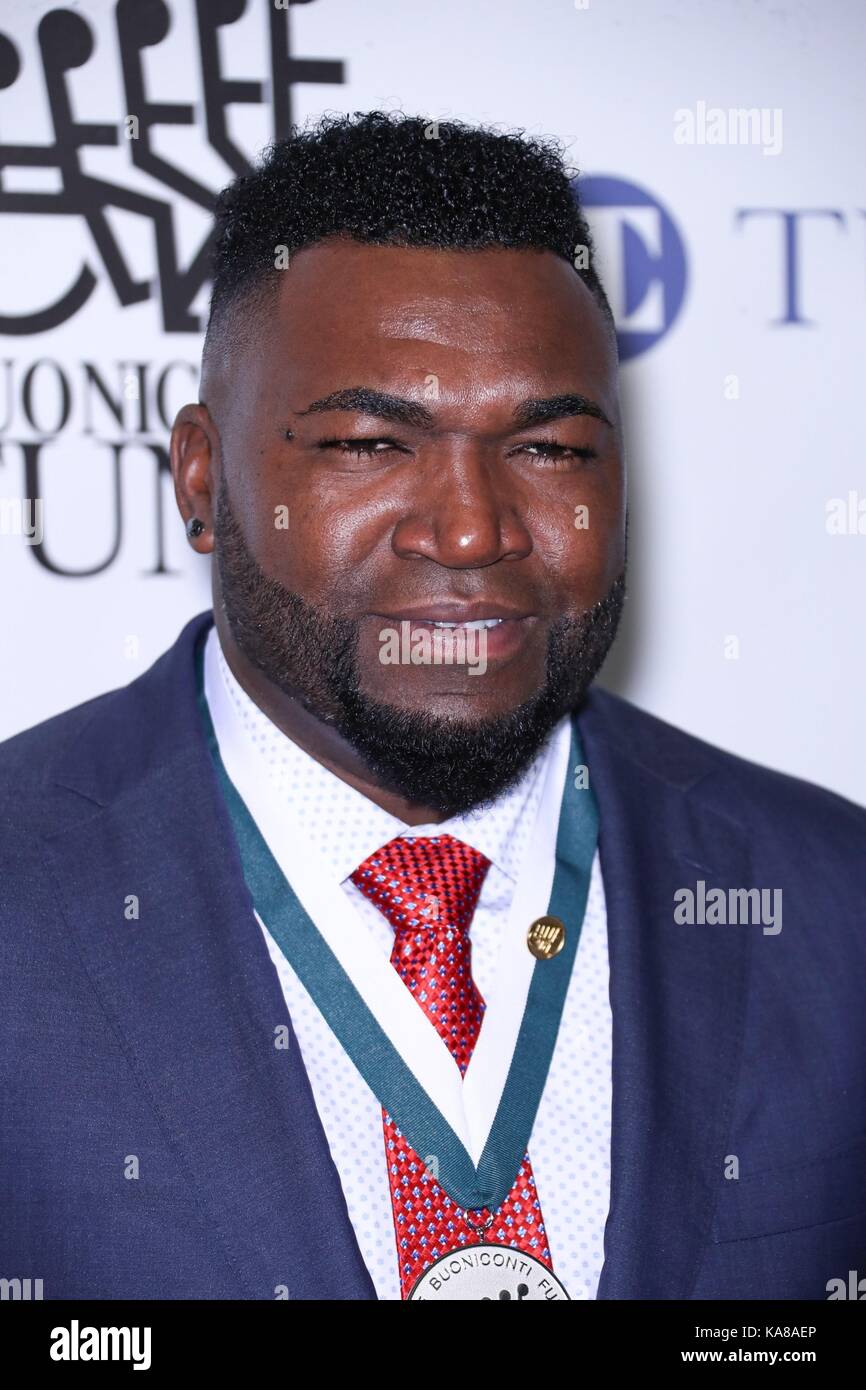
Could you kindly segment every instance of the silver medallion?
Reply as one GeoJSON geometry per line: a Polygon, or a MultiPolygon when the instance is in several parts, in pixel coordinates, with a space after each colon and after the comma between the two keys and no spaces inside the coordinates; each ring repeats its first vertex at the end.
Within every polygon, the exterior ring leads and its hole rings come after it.
{"type": "Polygon", "coordinates": [[[534,1257],[512,1247],[490,1244],[479,1244],[454,1251],[440,1258],[421,1275],[409,1293],[408,1299],[418,1301],[544,1301],[571,1300],[563,1285],[544,1264],[534,1257]]]}

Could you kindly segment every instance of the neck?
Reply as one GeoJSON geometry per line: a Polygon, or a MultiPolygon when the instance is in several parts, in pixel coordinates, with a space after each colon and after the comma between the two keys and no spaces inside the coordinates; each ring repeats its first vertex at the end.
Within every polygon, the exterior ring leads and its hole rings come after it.
{"type": "Polygon", "coordinates": [[[411,801],[380,785],[352,746],[331,726],[318,719],[301,702],[278,687],[250,662],[235,642],[221,614],[216,611],[215,622],[225,659],[236,680],[259,709],[289,738],[328,770],[399,820],[409,825],[438,824],[445,818],[440,811],[411,801]]]}

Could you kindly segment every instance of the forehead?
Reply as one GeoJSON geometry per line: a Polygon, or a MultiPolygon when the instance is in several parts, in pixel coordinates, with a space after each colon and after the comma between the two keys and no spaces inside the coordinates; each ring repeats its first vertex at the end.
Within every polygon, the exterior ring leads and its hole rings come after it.
{"type": "Polygon", "coordinates": [[[493,408],[514,398],[578,390],[594,393],[604,407],[614,409],[616,358],[606,320],[593,296],[569,264],[551,252],[494,248],[477,251],[372,246],[346,241],[323,242],[297,253],[282,275],[268,331],[267,351],[256,353],[262,392],[296,408],[328,391],[361,384],[410,394],[435,375],[440,398],[493,408]]]}

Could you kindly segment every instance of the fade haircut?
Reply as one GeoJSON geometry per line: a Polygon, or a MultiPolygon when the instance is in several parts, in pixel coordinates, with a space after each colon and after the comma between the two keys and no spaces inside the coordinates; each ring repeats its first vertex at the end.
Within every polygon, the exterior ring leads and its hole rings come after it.
{"type": "MultiPolygon", "coordinates": [[[[279,282],[278,247],[289,255],[326,238],[343,237],[367,244],[464,250],[498,247],[551,251],[574,265],[577,248],[586,247],[585,265],[574,270],[596,299],[613,334],[613,315],[596,271],[592,239],[572,182],[578,171],[567,167],[559,142],[447,120],[432,123],[423,117],[375,111],[350,115],[328,115],[265,148],[256,166],[224,189],[216,203],[211,311],[204,353],[206,365],[235,306],[265,303],[279,282]]],[[[234,323],[232,337],[244,335],[234,323]]]]}

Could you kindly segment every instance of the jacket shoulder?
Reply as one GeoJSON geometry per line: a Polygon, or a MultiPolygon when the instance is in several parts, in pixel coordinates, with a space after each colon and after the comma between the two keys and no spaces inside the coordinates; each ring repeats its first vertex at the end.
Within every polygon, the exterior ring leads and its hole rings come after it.
{"type": "Polygon", "coordinates": [[[85,729],[105,715],[125,687],[120,687],[94,697],[44,720],[0,742],[0,796],[14,795],[16,786],[40,784],[57,758],[74,745],[85,729]]]}
{"type": "Polygon", "coordinates": [[[669,723],[610,692],[594,687],[587,699],[581,723],[627,758],[655,775],[685,786],[701,785],[701,793],[717,810],[746,825],[766,824],[770,819],[781,827],[820,830],[825,837],[837,833],[866,854],[866,808],[829,789],[741,757],[669,723]]]}
{"type": "Polygon", "coordinates": [[[193,654],[197,641],[210,625],[212,615],[207,611],[190,620],[172,645],[145,671],[126,684],[100,694],[0,742],[0,812],[5,830],[13,830],[18,820],[28,817],[28,805],[39,813],[43,830],[49,830],[58,796],[68,804],[81,803],[81,798],[102,805],[163,765],[190,745],[199,723],[196,708],[193,654]]]}

